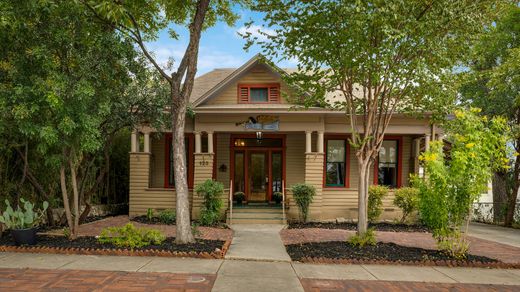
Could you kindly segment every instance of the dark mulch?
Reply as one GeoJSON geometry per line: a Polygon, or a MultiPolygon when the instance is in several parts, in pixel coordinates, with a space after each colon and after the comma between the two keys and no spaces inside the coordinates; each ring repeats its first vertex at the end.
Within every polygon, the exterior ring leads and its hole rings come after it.
{"type": "Polygon", "coordinates": [[[145,215],[140,215],[142,216],[137,216],[130,219],[132,221],[145,224],[164,225],[175,225],[175,221],[170,223],[165,223],[162,221],[157,217],[153,217],[150,219],[145,215]]]}
{"type": "MultiPolygon", "coordinates": [[[[44,225],[38,226],[38,232],[45,232],[61,228],[68,227],[66,222],[62,222],[64,223],[59,223],[52,226],[48,225],[44,225]]],[[[102,215],[104,216],[92,215],[94,216],[89,216],[80,224],[85,224],[94,222],[105,219],[111,217],[118,216],[116,215],[102,215]]]]}
{"type": "Polygon", "coordinates": [[[420,248],[403,246],[392,243],[379,242],[374,246],[366,246],[362,248],[353,246],[346,242],[336,241],[331,241],[327,242],[310,243],[287,245],[286,249],[292,260],[297,261],[301,261],[305,258],[351,259],[360,261],[369,260],[399,262],[436,261],[451,261],[472,262],[495,263],[500,261],[482,256],[470,255],[464,260],[458,260],[440,251],[424,249],[420,248]]]}
{"type": "MultiPolygon", "coordinates": [[[[68,248],[97,249],[106,249],[111,250],[122,249],[111,244],[102,244],[98,242],[96,238],[91,236],[79,237],[75,240],[72,241],[63,236],[38,235],[38,240],[36,247],[68,248]]],[[[164,250],[176,252],[195,252],[200,253],[204,252],[211,253],[217,249],[221,250],[225,241],[197,239],[196,243],[179,245],[174,242],[175,238],[169,237],[160,245],[152,245],[140,248],[135,248],[134,251],[164,250]]],[[[0,246],[15,246],[14,242],[10,236],[3,236],[0,240],[0,246]]]]}
{"type": "MultiPolygon", "coordinates": [[[[405,232],[429,232],[429,230],[426,226],[422,225],[411,225],[399,223],[393,223],[381,222],[377,223],[369,224],[369,228],[373,228],[377,231],[405,232]]],[[[307,223],[290,223],[288,228],[291,229],[317,228],[331,229],[357,230],[357,223],[330,223],[310,222],[307,223]]]]}

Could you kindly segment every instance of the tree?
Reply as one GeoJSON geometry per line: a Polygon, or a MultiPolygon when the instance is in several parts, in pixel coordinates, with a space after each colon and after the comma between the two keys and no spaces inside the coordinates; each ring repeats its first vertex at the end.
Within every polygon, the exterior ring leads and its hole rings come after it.
{"type": "MultiPolygon", "coordinates": [[[[335,99],[334,107],[345,111],[349,126],[348,131],[352,132],[350,143],[355,147],[359,173],[358,196],[358,234],[364,234],[367,230],[367,204],[369,176],[393,114],[397,112],[421,112],[428,109],[427,105],[443,97],[450,101],[448,72],[464,57],[466,49],[476,33],[482,30],[484,24],[489,24],[491,15],[497,12],[497,1],[471,1],[467,0],[421,1],[398,0],[386,1],[314,1],[262,0],[255,8],[266,13],[264,20],[274,33],[262,32],[267,40],[256,39],[249,36],[251,43],[258,43],[268,56],[281,59],[298,59],[298,71],[286,78],[288,82],[301,89],[307,105],[329,105],[335,99]]],[[[445,105],[439,105],[439,109],[445,109],[445,105]]]]}
{"type": "Polygon", "coordinates": [[[92,16],[83,6],[71,1],[20,2],[2,1],[1,41],[0,102],[3,106],[2,125],[7,125],[0,133],[1,140],[8,141],[10,147],[17,152],[24,165],[22,179],[27,177],[29,182],[41,193],[52,197],[57,190],[58,180],[71,237],[76,238],[80,217],[80,201],[94,192],[104,178],[109,168],[108,154],[112,138],[116,132],[137,122],[155,116],[163,111],[160,94],[140,94],[133,82],[141,82],[139,88],[146,88],[146,82],[150,82],[148,71],[141,63],[131,43],[122,39],[109,27],[97,24],[93,25],[90,20],[92,16]],[[41,181],[49,183],[49,192],[41,181]]]}
{"type": "MultiPolygon", "coordinates": [[[[520,8],[516,5],[507,6],[506,11],[499,16],[494,26],[490,26],[481,36],[481,40],[474,46],[472,57],[469,63],[469,72],[462,73],[465,81],[460,91],[462,101],[470,105],[484,109],[482,114],[490,116],[505,116],[513,134],[510,143],[518,154],[520,150],[520,94],[520,35],[520,8]]],[[[512,226],[520,184],[520,156],[511,156],[511,168],[495,172],[493,180],[494,221],[503,221],[506,226],[512,226]]]]}
{"type": "MultiPolygon", "coordinates": [[[[137,45],[152,65],[169,85],[171,106],[170,104],[173,151],[173,156],[176,198],[176,242],[181,244],[193,242],[194,238],[191,230],[189,209],[189,197],[186,170],[186,160],[184,140],[185,120],[188,104],[197,70],[197,64],[199,44],[203,29],[214,25],[218,20],[222,20],[229,24],[233,24],[237,17],[231,10],[232,0],[212,1],[208,0],[186,1],[170,1],[166,0],[144,1],[119,1],[105,0],[101,1],[81,0],[88,8],[96,14],[99,20],[110,25],[137,45]],[[171,25],[187,26],[189,33],[189,42],[183,56],[174,71],[170,74],[162,67],[158,63],[146,46],[145,42],[156,38],[159,31],[171,25]]],[[[178,33],[170,26],[169,31],[171,39],[178,39],[178,33]]]]}

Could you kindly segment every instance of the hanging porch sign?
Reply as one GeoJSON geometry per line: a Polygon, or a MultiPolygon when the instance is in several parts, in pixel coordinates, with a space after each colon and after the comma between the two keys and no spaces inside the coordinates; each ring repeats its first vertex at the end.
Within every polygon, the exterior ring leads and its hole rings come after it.
{"type": "Polygon", "coordinates": [[[259,115],[255,117],[249,117],[247,121],[236,123],[237,126],[242,125],[244,125],[245,130],[257,130],[278,131],[279,129],[279,118],[278,116],[268,115],[259,115]]]}

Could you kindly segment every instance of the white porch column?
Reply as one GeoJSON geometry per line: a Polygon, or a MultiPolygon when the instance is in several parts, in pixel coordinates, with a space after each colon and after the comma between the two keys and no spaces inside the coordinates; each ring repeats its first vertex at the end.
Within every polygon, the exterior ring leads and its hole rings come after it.
{"type": "Polygon", "coordinates": [[[213,132],[207,132],[208,146],[208,153],[210,154],[214,153],[213,144],[213,132]]]}
{"type": "Polygon", "coordinates": [[[420,145],[421,139],[419,138],[417,138],[414,140],[415,144],[415,156],[416,158],[420,156],[420,145]]]}
{"type": "Polygon", "coordinates": [[[322,131],[318,131],[317,146],[317,152],[320,153],[324,153],[324,132],[322,131]]]}
{"type": "Polygon", "coordinates": [[[132,131],[131,136],[131,152],[134,153],[132,152],[137,152],[137,133],[134,129],[134,131],[132,131]]]}
{"type": "Polygon", "coordinates": [[[306,135],[306,151],[304,152],[309,153],[313,152],[312,151],[312,145],[311,147],[312,140],[312,131],[305,131],[306,135]]]}
{"type": "Polygon", "coordinates": [[[201,153],[201,133],[199,132],[195,132],[195,153],[201,153]]]}
{"type": "Polygon", "coordinates": [[[431,135],[429,134],[425,134],[425,151],[429,151],[430,147],[430,145],[431,135]]]}
{"type": "Polygon", "coordinates": [[[146,153],[150,153],[150,134],[149,132],[145,132],[144,135],[144,150],[142,150],[146,153]]]}

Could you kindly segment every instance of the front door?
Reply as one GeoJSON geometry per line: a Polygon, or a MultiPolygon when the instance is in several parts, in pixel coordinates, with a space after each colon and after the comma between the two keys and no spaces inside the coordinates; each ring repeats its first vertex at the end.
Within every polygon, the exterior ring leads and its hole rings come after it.
{"type": "Polygon", "coordinates": [[[248,157],[248,165],[249,167],[248,172],[249,192],[249,196],[248,201],[253,202],[264,202],[268,201],[268,190],[270,178],[269,179],[268,162],[268,151],[250,151],[248,157]]]}

